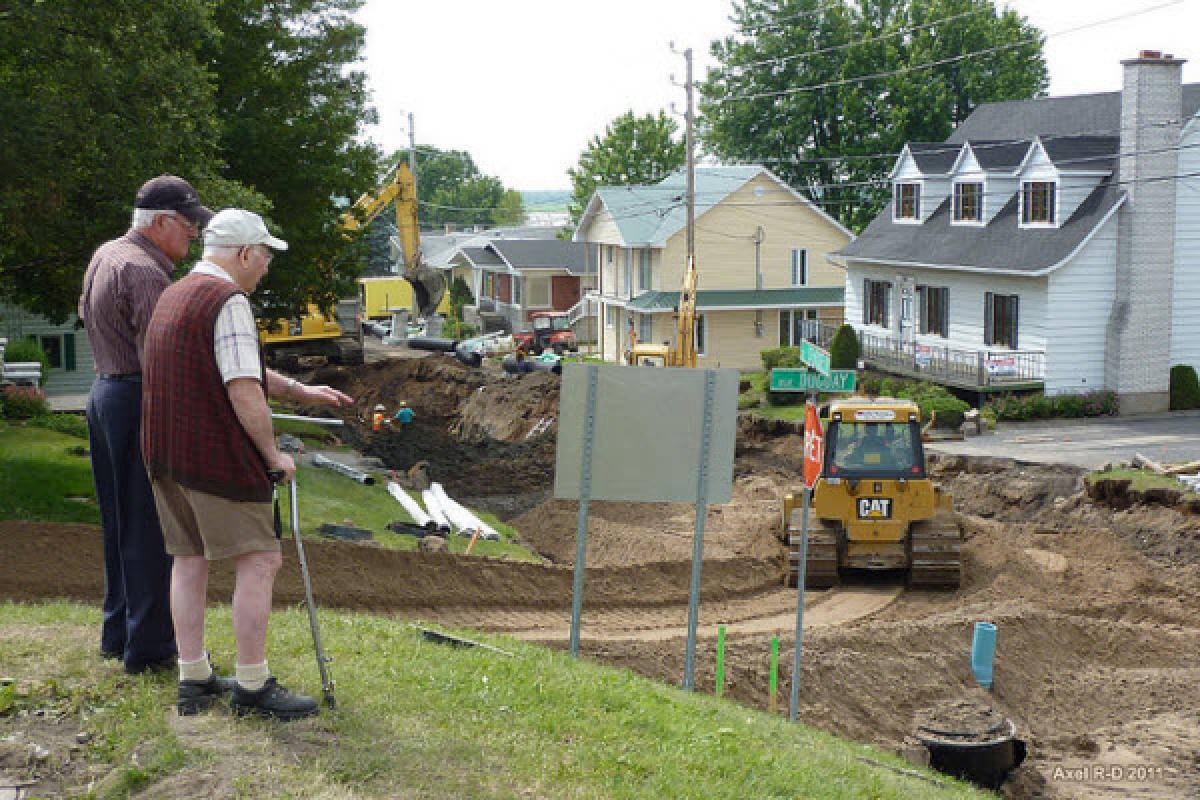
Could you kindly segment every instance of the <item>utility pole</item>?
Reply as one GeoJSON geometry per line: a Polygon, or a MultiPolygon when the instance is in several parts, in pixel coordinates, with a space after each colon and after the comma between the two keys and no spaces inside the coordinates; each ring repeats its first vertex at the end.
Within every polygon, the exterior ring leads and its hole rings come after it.
{"type": "Polygon", "coordinates": [[[408,112],[409,153],[409,164],[414,180],[414,188],[416,184],[417,171],[414,116],[413,112],[408,112]]]}
{"type": "Polygon", "coordinates": [[[687,257],[689,264],[694,264],[695,248],[694,234],[695,222],[695,182],[694,140],[693,127],[694,118],[693,107],[693,52],[691,48],[687,48],[683,54],[686,61],[686,77],[685,86],[687,105],[685,117],[686,123],[685,141],[687,164],[687,257]]]}

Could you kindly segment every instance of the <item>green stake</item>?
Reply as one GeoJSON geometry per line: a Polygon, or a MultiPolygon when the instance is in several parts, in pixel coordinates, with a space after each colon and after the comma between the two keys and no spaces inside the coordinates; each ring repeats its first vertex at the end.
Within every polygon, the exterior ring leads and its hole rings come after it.
{"type": "Polygon", "coordinates": [[[773,714],[776,710],[777,682],[779,647],[779,638],[776,636],[771,639],[769,679],[768,711],[773,714]]]}
{"type": "Polygon", "coordinates": [[[718,625],[718,631],[716,661],[715,693],[717,697],[721,696],[723,691],[724,677],[724,654],[726,625],[718,625]]]}

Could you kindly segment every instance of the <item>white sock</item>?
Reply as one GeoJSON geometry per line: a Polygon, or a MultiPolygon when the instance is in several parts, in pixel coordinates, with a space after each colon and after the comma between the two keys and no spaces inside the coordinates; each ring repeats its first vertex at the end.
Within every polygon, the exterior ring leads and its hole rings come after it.
{"type": "Polygon", "coordinates": [[[187,661],[179,660],[178,664],[180,677],[180,681],[196,681],[200,682],[207,681],[213,672],[206,652],[200,659],[193,661],[187,661]]]}
{"type": "Polygon", "coordinates": [[[242,688],[251,692],[260,690],[265,684],[270,675],[267,662],[263,661],[262,663],[250,665],[237,664],[235,674],[238,685],[242,688]]]}

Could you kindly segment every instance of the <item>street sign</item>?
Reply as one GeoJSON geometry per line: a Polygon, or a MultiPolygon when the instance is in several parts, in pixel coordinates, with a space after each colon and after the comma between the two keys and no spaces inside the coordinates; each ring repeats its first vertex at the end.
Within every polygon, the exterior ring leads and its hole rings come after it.
{"type": "Polygon", "coordinates": [[[786,392],[791,391],[854,392],[856,384],[856,374],[854,370],[831,370],[829,375],[824,375],[801,368],[776,368],[771,371],[769,390],[776,392],[786,392]]]}
{"type": "Polygon", "coordinates": [[[823,375],[829,375],[830,371],[830,354],[826,351],[818,346],[807,340],[802,340],[800,356],[802,362],[823,375]]]}

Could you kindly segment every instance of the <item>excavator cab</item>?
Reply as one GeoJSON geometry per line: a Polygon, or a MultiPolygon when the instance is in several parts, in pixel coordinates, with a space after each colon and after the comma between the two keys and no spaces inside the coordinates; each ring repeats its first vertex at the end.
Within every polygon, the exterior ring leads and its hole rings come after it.
{"type": "MultiPolygon", "coordinates": [[[[845,570],[904,572],[912,586],[956,588],[961,580],[961,533],[950,496],[934,486],[927,473],[920,428],[920,410],[911,400],[850,398],[831,403],[825,431],[825,451],[822,471],[813,489],[805,565],[806,584],[815,588],[835,585],[845,570]]],[[[798,496],[790,494],[784,498],[784,530],[790,553],[789,582],[794,584],[798,577],[802,524],[798,496]]]]}

